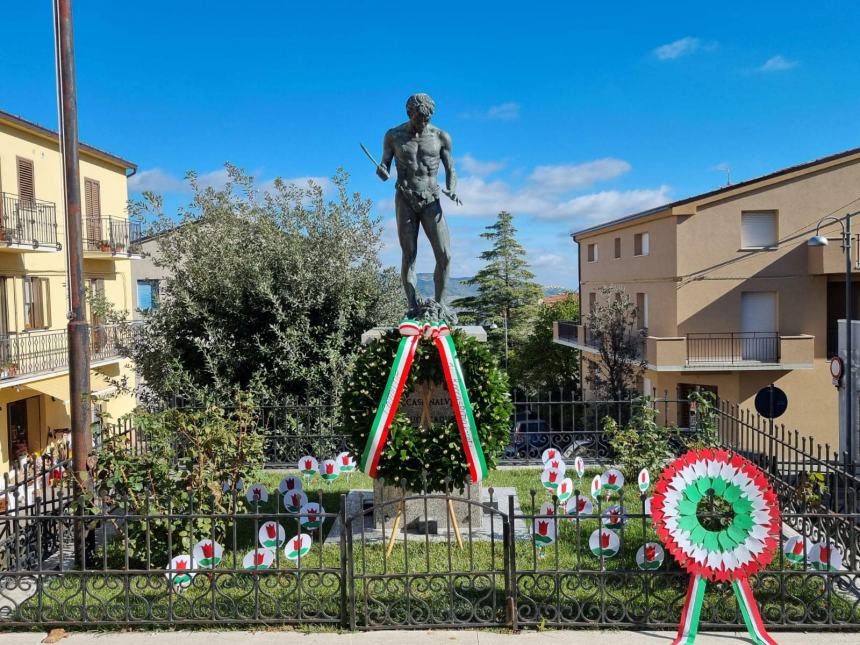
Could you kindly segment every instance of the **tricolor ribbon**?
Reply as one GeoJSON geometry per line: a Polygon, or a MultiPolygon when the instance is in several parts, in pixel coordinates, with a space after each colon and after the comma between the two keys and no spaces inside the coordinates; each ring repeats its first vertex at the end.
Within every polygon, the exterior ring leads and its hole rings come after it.
{"type": "Polygon", "coordinates": [[[374,418],[360,464],[361,470],[375,479],[379,460],[406,384],[418,344],[421,338],[433,340],[438,350],[466,458],[468,463],[472,482],[476,483],[484,479],[488,474],[485,457],[480,443],[464,377],[450,330],[445,322],[421,322],[414,320],[403,320],[399,326],[401,338],[389,376],[374,418]]]}
{"type": "MultiPolygon", "coordinates": [[[[678,633],[672,645],[693,645],[698,630],[707,582],[706,578],[699,575],[691,575],[686,598],[681,617],[678,633]]],[[[750,636],[757,645],[778,645],[766,630],[761,615],[749,584],[748,578],[742,577],[733,581],[732,585],[745,623],[750,636]]]]}

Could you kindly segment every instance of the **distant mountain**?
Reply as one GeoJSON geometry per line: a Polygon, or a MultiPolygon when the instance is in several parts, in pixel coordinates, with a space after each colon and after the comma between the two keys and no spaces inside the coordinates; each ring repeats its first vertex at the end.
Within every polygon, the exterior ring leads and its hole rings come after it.
{"type": "MultiPolygon", "coordinates": [[[[448,293],[450,300],[477,295],[478,291],[477,286],[471,286],[465,283],[472,278],[468,277],[449,277],[448,293]]],[[[420,297],[431,298],[434,294],[433,273],[417,273],[417,286],[420,297]]],[[[558,295],[573,290],[557,285],[543,286],[545,296],[558,295]]]]}

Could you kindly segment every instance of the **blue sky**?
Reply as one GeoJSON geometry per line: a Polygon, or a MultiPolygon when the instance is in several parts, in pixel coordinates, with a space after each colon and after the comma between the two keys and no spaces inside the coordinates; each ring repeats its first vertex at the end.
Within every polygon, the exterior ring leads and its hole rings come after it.
{"type": "MultiPolygon", "coordinates": [[[[405,120],[404,101],[414,91],[428,91],[438,103],[434,122],[453,134],[463,208],[446,205],[455,245],[453,274],[472,275],[484,242],[477,236],[501,208],[513,212],[535,272],[542,283],[575,287],[577,260],[568,232],[672,199],[718,187],[726,181],[726,166],[737,181],[860,144],[860,6],[853,2],[589,3],[440,2],[377,5],[352,2],[119,2],[80,0],[74,3],[81,138],[140,164],[132,187],[160,191],[172,207],[188,198],[180,178],[192,168],[217,185],[227,160],[265,180],[329,176],[341,165],[352,175],[351,187],[372,198],[386,223],[384,261],[399,262],[392,212],[392,183],[381,184],[357,144],[362,140],[378,155],[384,130],[405,120]]],[[[3,7],[3,44],[0,51],[0,108],[55,128],[56,122],[50,0],[32,0],[3,7]]],[[[419,269],[433,268],[428,246],[420,249],[419,269]]]]}

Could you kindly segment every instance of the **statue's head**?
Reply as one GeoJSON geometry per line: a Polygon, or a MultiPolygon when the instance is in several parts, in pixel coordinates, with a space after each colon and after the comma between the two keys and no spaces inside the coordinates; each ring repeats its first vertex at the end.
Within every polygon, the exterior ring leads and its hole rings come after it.
{"type": "Polygon", "coordinates": [[[425,93],[418,93],[409,97],[406,103],[406,111],[413,126],[417,132],[422,132],[430,120],[435,109],[435,103],[431,97],[425,93]]]}

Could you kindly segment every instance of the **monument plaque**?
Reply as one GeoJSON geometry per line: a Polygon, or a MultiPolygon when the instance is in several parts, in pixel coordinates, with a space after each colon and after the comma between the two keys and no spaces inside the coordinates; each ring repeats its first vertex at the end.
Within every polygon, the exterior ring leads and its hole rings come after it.
{"type": "Polygon", "coordinates": [[[455,421],[451,398],[444,383],[418,383],[411,391],[405,394],[401,400],[399,409],[410,421],[414,425],[428,428],[432,425],[437,425],[455,421]]]}

